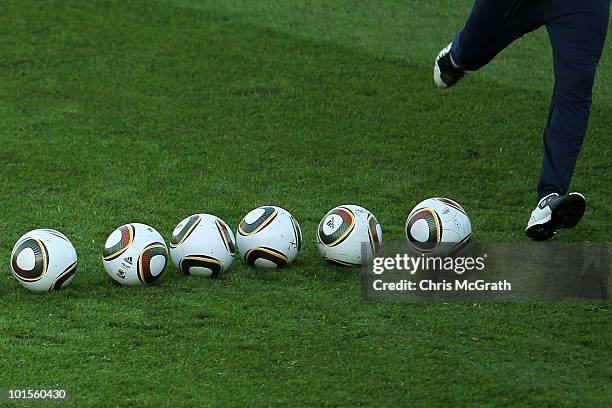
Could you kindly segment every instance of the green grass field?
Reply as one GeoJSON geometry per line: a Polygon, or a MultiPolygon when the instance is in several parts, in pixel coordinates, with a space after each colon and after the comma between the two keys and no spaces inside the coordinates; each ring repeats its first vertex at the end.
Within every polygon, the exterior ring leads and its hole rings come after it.
{"type": "MultiPolygon", "coordinates": [[[[430,80],[434,56],[466,18],[472,2],[451,0],[376,1],[304,0],[284,2],[270,0],[52,1],[6,0],[0,17],[0,127],[1,193],[0,387],[66,387],[72,395],[65,406],[83,407],[308,406],[315,407],[428,406],[607,407],[612,399],[612,310],[608,304],[573,303],[477,304],[367,304],[360,299],[358,271],[327,266],[318,257],[314,235],[321,216],[338,204],[355,203],[370,209],[382,224],[386,241],[401,241],[407,212],[422,198],[443,195],[459,200],[470,214],[478,241],[520,241],[534,201],[541,156],[541,140],[552,84],[551,53],[545,31],[536,32],[510,47],[492,64],[451,91],[439,92],[430,80]],[[168,238],[177,221],[194,212],[216,213],[234,228],[247,211],[266,203],[285,207],[300,221],[306,242],[297,262],[285,271],[254,271],[237,259],[227,275],[217,281],[185,277],[170,264],[160,285],[144,288],[121,288],[108,277],[100,264],[106,236],[121,224],[134,221],[150,224],[168,238]],[[27,230],[40,227],[57,228],[69,236],[79,252],[78,273],[69,290],[41,295],[26,292],[11,276],[9,262],[12,245],[27,230]]],[[[555,239],[569,241],[608,241],[612,225],[610,149],[612,114],[612,53],[606,52],[599,71],[589,133],[572,186],[589,198],[589,209],[580,227],[555,239]]]]}

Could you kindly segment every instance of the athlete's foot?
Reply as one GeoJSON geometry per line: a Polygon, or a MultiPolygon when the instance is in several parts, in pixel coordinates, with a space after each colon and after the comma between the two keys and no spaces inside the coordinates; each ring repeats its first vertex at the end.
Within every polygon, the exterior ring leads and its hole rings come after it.
{"type": "Polygon", "coordinates": [[[451,50],[452,43],[442,50],[441,50],[435,61],[434,68],[434,81],[437,86],[441,88],[448,88],[454,85],[464,77],[465,71],[459,68],[455,63],[452,58],[450,50],[451,50]]]}
{"type": "Polygon", "coordinates": [[[553,193],[541,199],[532,213],[525,232],[528,237],[536,241],[543,241],[552,238],[558,230],[573,228],[579,223],[586,209],[586,199],[581,193],[573,193],[563,196],[553,193]]]}

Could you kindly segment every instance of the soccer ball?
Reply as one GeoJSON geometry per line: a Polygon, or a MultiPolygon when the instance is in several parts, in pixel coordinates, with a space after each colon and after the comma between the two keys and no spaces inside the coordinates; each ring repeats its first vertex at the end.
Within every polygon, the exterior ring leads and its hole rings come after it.
{"type": "Polygon", "coordinates": [[[208,214],[194,214],[180,222],[174,229],[170,243],[170,254],[175,265],[185,274],[210,277],[216,277],[230,267],[235,251],[235,245],[233,233],[225,222],[216,216],[208,214]]]}
{"type": "Polygon", "coordinates": [[[115,281],[125,285],[144,285],[151,284],[160,278],[167,264],[168,252],[163,238],[156,230],[149,226],[137,223],[132,223],[121,226],[110,234],[105,244],[103,254],[103,264],[106,271],[115,281]]]}
{"type": "Polygon", "coordinates": [[[364,208],[356,205],[343,205],[334,208],[325,215],[319,224],[317,238],[318,250],[322,257],[329,262],[346,266],[357,266],[369,264],[379,249],[382,241],[382,229],[374,215],[364,208]],[[365,243],[365,253],[362,254],[362,243],[365,243]]]}
{"type": "Polygon", "coordinates": [[[21,285],[30,290],[38,292],[57,290],[67,287],[74,277],[77,266],[77,254],[75,248],[66,236],[56,230],[48,229],[36,229],[25,234],[16,242],[11,255],[11,267],[13,275],[21,285]]]}
{"type": "Polygon", "coordinates": [[[450,255],[459,252],[471,238],[472,230],[470,220],[462,206],[450,199],[444,198],[431,198],[420,202],[411,212],[406,221],[406,236],[409,243],[414,249],[421,253],[428,253],[437,254],[441,252],[446,255],[450,255]]]}
{"type": "Polygon", "coordinates": [[[276,268],[283,267],[289,264],[296,258],[301,247],[302,235],[298,222],[288,211],[276,206],[263,206],[250,211],[239,224],[236,236],[237,245],[242,256],[248,265],[260,268],[276,268]]]}

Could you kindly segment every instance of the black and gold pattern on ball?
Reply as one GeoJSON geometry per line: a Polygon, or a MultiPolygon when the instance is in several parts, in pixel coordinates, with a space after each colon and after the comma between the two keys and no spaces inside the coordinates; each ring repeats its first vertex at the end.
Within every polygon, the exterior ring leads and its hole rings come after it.
{"type": "Polygon", "coordinates": [[[234,257],[235,251],[235,246],[233,237],[231,232],[228,227],[224,222],[219,219],[216,219],[215,222],[220,235],[228,252],[234,257]]]}
{"type": "Polygon", "coordinates": [[[103,254],[103,258],[106,262],[117,258],[118,257],[129,248],[133,241],[135,236],[135,229],[133,225],[129,224],[120,227],[119,232],[121,233],[121,237],[118,243],[111,247],[104,248],[103,254]]]}
{"type": "Polygon", "coordinates": [[[201,221],[201,217],[197,214],[189,217],[187,221],[181,230],[177,233],[172,235],[170,243],[170,248],[176,248],[188,238],[198,225],[201,221]]]}
{"type": "Polygon", "coordinates": [[[250,249],[245,255],[244,258],[248,265],[255,266],[255,262],[259,259],[264,259],[273,263],[278,267],[282,267],[286,266],[288,262],[288,258],[282,253],[274,249],[266,247],[258,247],[250,249]]]}
{"type": "Polygon", "coordinates": [[[467,215],[465,211],[462,206],[455,201],[447,198],[437,198],[435,199],[461,212],[467,215]]]}
{"type": "Polygon", "coordinates": [[[57,237],[62,239],[68,242],[70,242],[65,235],[55,230],[51,229],[41,229],[41,231],[43,231],[57,237]]]}
{"type": "Polygon", "coordinates": [[[247,223],[244,218],[239,225],[238,231],[241,235],[245,236],[254,234],[265,228],[268,224],[274,220],[278,213],[277,209],[273,207],[261,207],[264,211],[260,217],[252,223],[247,223]]]}
{"type": "Polygon", "coordinates": [[[164,260],[164,264],[161,271],[165,270],[168,256],[166,246],[162,243],[157,242],[151,244],[144,249],[140,255],[137,267],[137,274],[140,281],[145,284],[150,284],[157,280],[162,274],[161,272],[154,276],[151,271],[151,261],[156,256],[163,256],[164,260]]]}
{"type": "Polygon", "coordinates": [[[73,277],[76,272],[77,266],[77,261],[76,261],[71,265],[63,272],[60,275],[53,284],[50,288],[49,291],[58,290],[60,290],[64,284],[66,282],[71,278],[73,277]]]}
{"type": "Polygon", "coordinates": [[[336,259],[328,258],[324,258],[325,261],[331,264],[341,266],[350,267],[361,266],[361,264],[344,261],[336,259]]]}
{"type": "Polygon", "coordinates": [[[296,219],[292,217],[291,218],[296,241],[296,245],[298,252],[300,251],[302,244],[302,234],[301,229],[296,219]]]}
{"type": "Polygon", "coordinates": [[[40,280],[47,271],[49,259],[48,251],[43,242],[35,238],[28,238],[20,242],[13,253],[11,261],[13,271],[18,279],[27,282],[34,282],[40,280]],[[17,261],[20,254],[27,249],[32,250],[34,258],[34,264],[32,269],[27,270],[20,267],[17,261]]]}
{"type": "Polygon", "coordinates": [[[471,241],[472,234],[468,234],[465,238],[458,242],[450,248],[447,252],[447,256],[455,256],[459,254],[469,243],[470,239],[471,241]]]}
{"type": "Polygon", "coordinates": [[[328,213],[323,219],[319,225],[318,232],[318,237],[321,243],[330,247],[336,246],[345,240],[351,233],[355,225],[355,217],[353,213],[349,208],[343,207],[337,207],[328,213]],[[329,234],[324,233],[326,228],[329,228],[333,232],[329,234]],[[331,217],[335,214],[341,219],[339,221],[337,217],[331,217]],[[341,225],[333,225],[338,223],[341,225]]]}
{"type": "Polygon", "coordinates": [[[379,236],[377,227],[379,224],[375,217],[371,213],[368,217],[368,227],[369,239],[373,255],[379,252],[381,240],[379,236]]]}
{"type": "Polygon", "coordinates": [[[223,267],[221,261],[212,257],[205,256],[201,255],[199,256],[191,255],[183,258],[179,263],[179,267],[184,274],[189,275],[191,268],[196,267],[203,268],[207,269],[211,271],[211,277],[215,278],[218,277],[221,272],[223,272],[223,267]]]}
{"type": "Polygon", "coordinates": [[[433,210],[429,208],[421,208],[423,209],[416,210],[409,219],[406,225],[406,233],[409,240],[415,249],[422,252],[430,252],[435,249],[438,244],[441,240],[442,234],[442,223],[437,213],[433,210]],[[424,241],[418,241],[412,234],[412,228],[419,220],[423,220],[427,223],[428,233],[428,238],[424,241]]]}

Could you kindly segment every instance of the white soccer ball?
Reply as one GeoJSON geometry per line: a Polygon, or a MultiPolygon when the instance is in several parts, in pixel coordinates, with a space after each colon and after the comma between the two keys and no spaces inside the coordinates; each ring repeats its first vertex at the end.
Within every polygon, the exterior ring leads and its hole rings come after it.
{"type": "Polygon", "coordinates": [[[450,255],[459,252],[468,242],[473,234],[470,220],[462,206],[449,198],[431,198],[420,202],[411,212],[406,221],[406,236],[409,243],[414,249],[421,253],[425,253],[450,255]]]}
{"type": "Polygon", "coordinates": [[[75,248],[66,236],[59,232],[51,229],[36,229],[25,234],[16,242],[11,255],[11,267],[13,275],[21,285],[30,290],[38,292],[57,290],[64,288],[69,285],[74,277],[77,266],[77,254],[75,248]]]}
{"type": "Polygon", "coordinates": [[[232,263],[235,250],[234,236],[227,224],[216,216],[208,214],[194,214],[180,222],[174,229],[170,243],[170,254],[174,264],[185,274],[210,277],[216,277],[221,273],[229,269],[232,263]]]}
{"type": "Polygon", "coordinates": [[[132,223],[121,226],[111,233],[105,244],[103,254],[103,264],[106,271],[115,281],[125,285],[146,285],[151,284],[160,278],[167,264],[168,252],[163,238],[156,230],[149,226],[137,223],[132,223]]]}
{"type": "Polygon", "coordinates": [[[324,259],[332,263],[348,266],[359,266],[369,264],[379,249],[382,242],[382,228],[374,215],[364,208],[356,205],[343,205],[334,208],[325,215],[319,224],[317,236],[317,241],[319,252],[324,259]]]}
{"type": "Polygon", "coordinates": [[[250,211],[239,224],[236,236],[236,241],[241,255],[249,265],[259,268],[276,268],[283,267],[291,263],[297,256],[301,247],[302,235],[298,222],[288,211],[276,206],[263,206],[250,211]]]}

